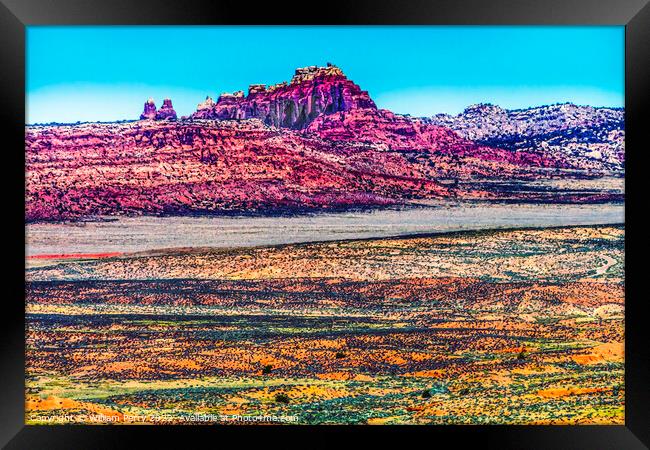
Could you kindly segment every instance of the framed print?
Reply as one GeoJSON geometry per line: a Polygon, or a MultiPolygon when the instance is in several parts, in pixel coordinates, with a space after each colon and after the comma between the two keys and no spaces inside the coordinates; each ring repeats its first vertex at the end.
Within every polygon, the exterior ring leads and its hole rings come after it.
{"type": "Polygon", "coordinates": [[[642,235],[633,217],[641,197],[644,136],[640,113],[647,104],[650,7],[643,2],[551,2],[549,7],[532,2],[439,2],[331,4],[317,19],[290,3],[271,11],[227,3],[190,4],[2,1],[5,148],[7,181],[6,224],[16,233],[5,299],[3,442],[9,448],[98,448],[119,446],[134,436],[154,435],[163,442],[189,434],[269,441],[295,436],[298,443],[322,434],[323,444],[334,445],[337,436],[425,435],[457,444],[501,448],[648,448],[648,357],[639,271],[632,259],[642,235]]]}

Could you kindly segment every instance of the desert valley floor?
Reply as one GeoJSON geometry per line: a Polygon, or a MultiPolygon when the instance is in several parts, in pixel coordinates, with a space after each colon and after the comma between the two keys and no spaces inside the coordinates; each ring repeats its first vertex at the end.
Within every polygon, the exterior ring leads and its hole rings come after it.
{"type": "Polygon", "coordinates": [[[313,424],[583,424],[624,424],[624,226],[612,224],[488,230],[228,248],[192,248],[97,255],[53,255],[28,260],[26,272],[27,369],[26,423],[197,423],[235,423],[262,416],[284,423],[313,424]]]}

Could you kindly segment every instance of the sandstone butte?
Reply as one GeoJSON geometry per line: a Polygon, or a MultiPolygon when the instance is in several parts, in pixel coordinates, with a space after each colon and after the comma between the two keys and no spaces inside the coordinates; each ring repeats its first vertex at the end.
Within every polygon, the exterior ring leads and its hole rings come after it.
{"type": "Polygon", "coordinates": [[[327,67],[320,67],[313,66],[297,69],[290,83],[281,83],[267,87],[262,84],[250,85],[247,96],[241,91],[230,94],[222,94],[214,104],[200,104],[196,112],[190,117],[196,119],[237,119],[258,118],[268,125],[298,129],[302,129],[319,116],[339,112],[363,109],[377,109],[367,92],[347,78],[339,68],[328,63],[327,67]]]}
{"type": "Polygon", "coordinates": [[[169,98],[158,111],[152,98],[145,103],[140,121],[67,125],[26,126],[26,221],[75,220],[102,215],[252,213],[316,211],[398,204],[420,199],[498,197],[499,193],[485,191],[466,181],[481,180],[536,179],[564,169],[579,169],[571,161],[536,151],[514,151],[478,144],[443,126],[377,108],[368,94],[347,78],[337,66],[298,68],[291,81],[270,86],[252,85],[247,93],[222,94],[215,103],[209,96],[191,116],[178,119],[169,98]]]}

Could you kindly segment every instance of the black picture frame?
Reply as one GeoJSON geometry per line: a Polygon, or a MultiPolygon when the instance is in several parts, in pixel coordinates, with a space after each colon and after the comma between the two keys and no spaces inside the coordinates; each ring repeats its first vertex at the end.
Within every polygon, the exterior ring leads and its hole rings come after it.
{"type": "Polygon", "coordinates": [[[177,1],[153,0],[0,0],[0,74],[2,139],[4,224],[10,233],[7,240],[10,244],[3,286],[1,339],[2,375],[0,382],[0,445],[14,449],[103,448],[125,447],[134,436],[147,439],[150,448],[190,437],[207,439],[216,445],[224,445],[226,438],[244,439],[246,443],[261,436],[263,441],[312,446],[317,442],[331,447],[358,434],[384,440],[389,432],[402,440],[416,434],[426,434],[424,445],[469,445],[504,449],[517,448],[630,449],[647,448],[650,443],[648,330],[643,312],[644,297],[641,283],[643,267],[628,263],[641,258],[642,247],[631,243],[642,240],[642,223],[633,219],[643,204],[643,155],[649,149],[642,114],[649,105],[650,79],[650,5],[647,0],[471,0],[415,1],[365,0],[352,3],[336,0],[309,5],[305,2],[285,1],[275,4],[257,5],[249,2],[194,0],[177,1]],[[503,426],[309,427],[188,426],[184,427],[102,426],[24,426],[24,163],[25,89],[25,26],[48,25],[164,25],[207,24],[216,25],[289,24],[314,25],[328,24],[387,25],[626,25],[625,83],[626,131],[626,312],[625,367],[626,405],[624,426],[503,426]]]}

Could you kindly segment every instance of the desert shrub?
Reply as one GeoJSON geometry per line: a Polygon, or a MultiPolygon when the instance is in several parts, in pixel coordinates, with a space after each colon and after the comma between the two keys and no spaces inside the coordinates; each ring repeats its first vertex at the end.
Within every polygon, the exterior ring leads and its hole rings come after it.
{"type": "Polygon", "coordinates": [[[290,398],[286,394],[282,393],[277,393],[274,398],[275,402],[280,403],[287,404],[290,402],[290,398]]]}
{"type": "Polygon", "coordinates": [[[336,351],[335,358],[338,359],[342,359],[347,357],[347,356],[344,352],[340,351],[338,351],[337,353],[336,351]]]}
{"type": "Polygon", "coordinates": [[[262,374],[270,374],[273,368],[271,365],[265,365],[262,369],[262,374]]]}
{"type": "Polygon", "coordinates": [[[422,398],[431,398],[431,394],[429,390],[427,389],[428,390],[424,390],[421,395],[422,398]]]}
{"type": "Polygon", "coordinates": [[[441,383],[436,383],[431,386],[428,390],[429,393],[433,395],[436,394],[446,394],[450,393],[448,388],[445,384],[441,383]]]}

